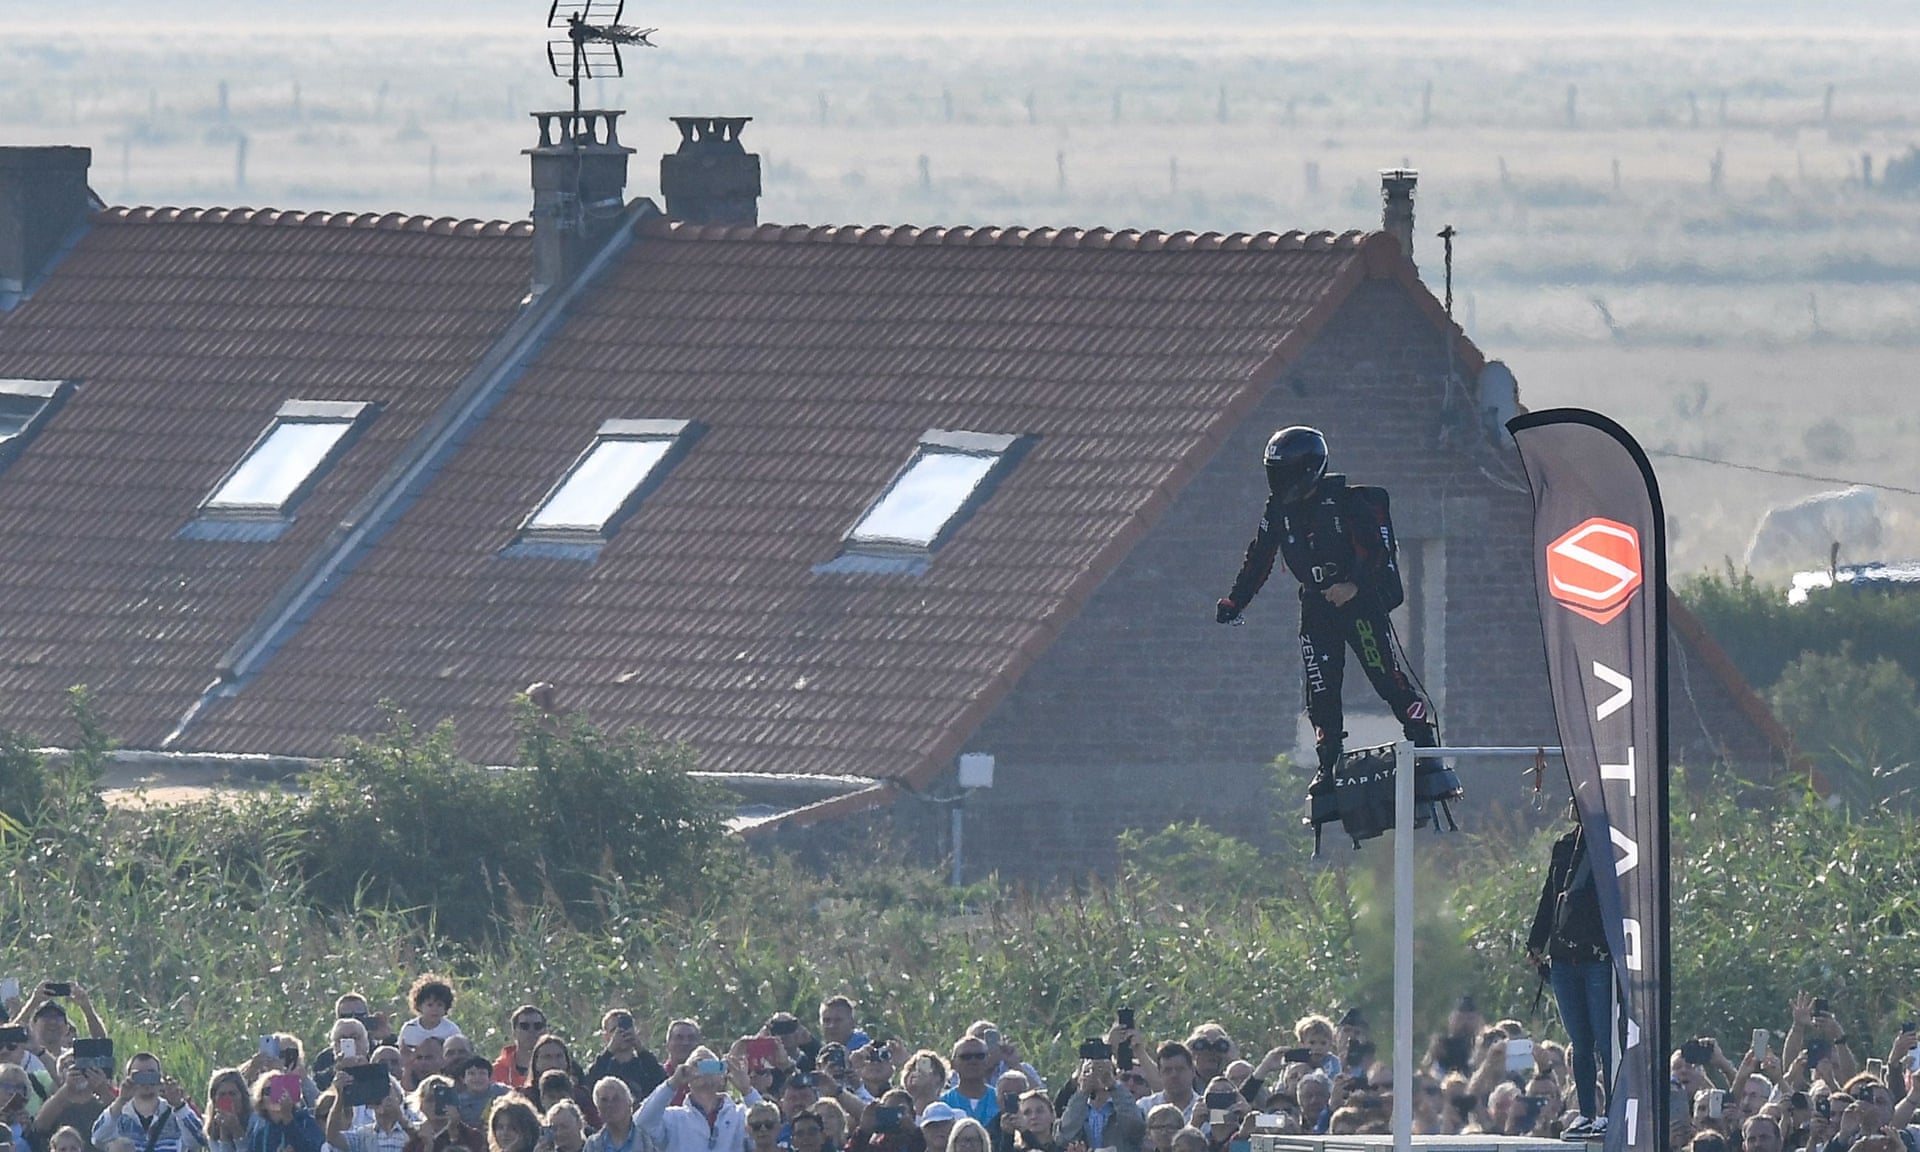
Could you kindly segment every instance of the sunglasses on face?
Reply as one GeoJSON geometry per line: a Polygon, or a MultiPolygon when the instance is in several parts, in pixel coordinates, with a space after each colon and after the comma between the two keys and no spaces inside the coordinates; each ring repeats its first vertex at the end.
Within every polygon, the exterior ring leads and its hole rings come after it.
{"type": "Polygon", "coordinates": [[[1193,1042],[1190,1046],[1191,1050],[1198,1052],[1211,1052],[1225,1054],[1230,1050],[1231,1045],[1230,1041],[1223,1039],[1201,1039],[1193,1042]]]}
{"type": "Polygon", "coordinates": [[[760,1121],[762,1122],[749,1122],[749,1129],[756,1131],[768,1131],[778,1129],[778,1124],[774,1122],[760,1121]]]}
{"type": "Polygon", "coordinates": [[[987,1055],[986,1051],[966,1051],[957,1054],[957,1059],[967,1061],[986,1059],[987,1055]]]}

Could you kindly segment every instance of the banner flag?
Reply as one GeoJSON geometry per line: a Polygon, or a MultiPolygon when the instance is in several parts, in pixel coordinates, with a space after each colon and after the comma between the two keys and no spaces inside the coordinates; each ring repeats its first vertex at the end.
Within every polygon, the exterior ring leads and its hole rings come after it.
{"type": "Polygon", "coordinates": [[[1551,692],[1564,754],[1586,842],[1596,854],[1595,880],[1615,969],[1617,999],[1622,1008],[1621,1057],[1610,1092],[1605,1152],[1664,1152],[1668,1138],[1670,981],[1665,525],[1656,479],[1646,456],[1627,432],[1604,416],[1577,408],[1524,413],[1508,422],[1525,468],[1535,503],[1534,557],[1551,692]],[[1597,845],[1611,844],[1614,868],[1604,868],[1597,845]]]}

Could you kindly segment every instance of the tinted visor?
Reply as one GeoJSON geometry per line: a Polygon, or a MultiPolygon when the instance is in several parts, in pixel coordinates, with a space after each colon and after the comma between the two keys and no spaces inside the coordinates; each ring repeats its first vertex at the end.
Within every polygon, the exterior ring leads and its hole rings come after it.
{"type": "Polygon", "coordinates": [[[1324,470],[1324,461],[1311,455],[1303,455],[1288,459],[1284,458],[1268,464],[1266,468],[1271,492],[1284,504],[1298,503],[1309,496],[1324,470]]]}

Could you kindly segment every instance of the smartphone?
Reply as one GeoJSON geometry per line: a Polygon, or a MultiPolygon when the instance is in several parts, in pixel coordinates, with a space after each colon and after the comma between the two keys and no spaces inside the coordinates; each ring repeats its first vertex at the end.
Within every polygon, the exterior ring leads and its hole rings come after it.
{"type": "Polygon", "coordinates": [[[1914,1033],[1920,1029],[1920,1023],[1913,1020],[1903,1021],[1900,1027],[1901,1033],[1914,1033]]]}
{"type": "Polygon", "coordinates": [[[1547,1096],[1537,1095],[1528,1095],[1523,1097],[1522,1128],[1529,1131],[1536,1127],[1548,1101],[1547,1096]]]}
{"type": "Polygon", "coordinates": [[[258,1051],[260,1055],[277,1061],[281,1058],[280,1043],[276,1036],[269,1035],[258,1037],[258,1051]]]}
{"type": "Polygon", "coordinates": [[[1914,1049],[1909,1051],[1907,1055],[1907,1064],[1909,1073],[1920,1074],[1920,1046],[1914,1049]]]}
{"type": "Polygon", "coordinates": [[[1810,1073],[1832,1056],[1833,1047],[1832,1042],[1823,1038],[1815,1038],[1807,1041],[1805,1046],[1806,1054],[1806,1066],[1810,1073]]]}
{"type": "Polygon", "coordinates": [[[69,997],[71,993],[71,982],[47,982],[44,986],[48,995],[52,997],[69,997]]]}
{"type": "Polygon", "coordinates": [[[149,1068],[130,1072],[129,1079],[131,1083],[141,1086],[158,1086],[162,1081],[162,1075],[159,1070],[149,1068]]]}
{"type": "Polygon", "coordinates": [[[1083,1060],[1107,1060],[1112,1058],[1112,1051],[1103,1038],[1089,1038],[1080,1045],[1078,1051],[1078,1057],[1083,1060]]]}
{"type": "Polygon", "coordinates": [[[613,1021],[616,1031],[629,1032],[634,1029],[634,1018],[629,1014],[620,1014],[615,1016],[613,1021]]]}
{"type": "Polygon", "coordinates": [[[881,1106],[875,1109],[875,1131],[884,1134],[896,1132],[901,1129],[906,1111],[900,1106],[881,1106]]]}
{"type": "Polygon", "coordinates": [[[451,1085],[436,1085],[433,1094],[433,1098],[437,1105],[443,1108],[458,1107],[458,1089],[451,1085]]]}
{"type": "Polygon", "coordinates": [[[755,1071],[772,1066],[775,1055],[780,1046],[779,1038],[773,1036],[747,1038],[744,1047],[744,1053],[747,1059],[750,1071],[755,1071]]]}
{"type": "Polygon", "coordinates": [[[1506,1046],[1506,1071],[1509,1075],[1524,1074],[1534,1067],[1533,1050],[1533,1042],[1529,1038],[1508,1039],[1506,1046]]]}
{"type": "Polygon", "coordinates": [[[1210,1092],[1205,1094],[1203,1102],[1210,1113],[1224,1114],[1231,1109],[1238,1098],[1238,1094],[1233,1092],[1210,1092]]]}
{"type": "Polygon", "coordinates": [[[1866,1061],[1865,1074],[1883,1083],[1887,1081],[1885,1061],[1878,1058],[1871,1058],[1866,1061]]]}
{"type": "Polygon", "coordinates": [[[113,1045],[111,1038],[78,1038],[73,1042],[72,1049],[75,1067],[85,1070],[98,1070],[110,1073],[115,1064],[113,1045]]]}
{"type": "Polygon", "coordinates": [[[696,1072],[702,1075],[718,1075],[726,1073],[727,1067],[724,1060],[716,1058],[710,1058],[697,1061],[695,1067],[696,1072]]]}
{"type": "Polygon", "coordinates": [[[1823,1095],[1813,1102],[1816,1114],[1824,1119],[1832,1119],[1832,1107],[1830,1097],[1823,1095]]]}
{"type": "Polygon", "coordinates": [[[1283,1054],[1284,1059],[1291,1064],[1313,1064],[1313,1057],[1310,1049],[1303,1047],[1288,1048],[1283,1054]]]}
{"type": "Polygon", "coordinates": [[[790,1035],[798,1031],[800,1025],[797,1018],[788,1017],[770,1021],[768,1028],[769,1032],[775,1037],[790,1035]]]}
{"type": "Polygon", "coordinates": [[[1812,1008],[1813,1014],[1817,1016],[1827,1015],[1831,1015],[1830,1003],[1827,997],[1815,998],[1812,1008]]]}
{"type": "Polygon", "coordinates": [[[10,1001],[19,999],[21,995],[21,986],[18,978],[8,977],[0,980],[0,1000],[10,1001]]]}
{"type": "MultiPolygon", "coordinates": [[[[339,1055],[343,1057],[355,1057],[359,1055],[357,1038],[351,1037],[342,1037],[339,1042],[339,1055]]],[[[277,1052],[273,1054],[277,1057],[277,1052]]]]}
{"type": "Polygon", "coordinates": [[[1136,1028],[1134,1008],[1128,1007],[1121,1007],[1116,1010],[1116,1024],[1120,1027],[1128,1029],[1136,1028]]]}
{"type": "Polygon", "coordinates": [[[1713,1119],[1719,1119],[1723,1116],[1725,1091],[1716,1088],[1708,1090],[1707,1099],[1707,1115],[1713,1119]]]}
{"type": "Polygon", "coordinates": [[[1763,1028],[1757,1028],[1752,1031],[1752,1042],[1751,1046],[1757,1060],[1763,1060],[1769,1055],[1770,1043],[1770,1030],[1763,1028]]]}
{"type": "Polygon", "coordinates": [[[236,1103],[231,1097],[218,1097],[213,1102],[215,1110],[231,1116],[236,1114],[236,1103]]]}

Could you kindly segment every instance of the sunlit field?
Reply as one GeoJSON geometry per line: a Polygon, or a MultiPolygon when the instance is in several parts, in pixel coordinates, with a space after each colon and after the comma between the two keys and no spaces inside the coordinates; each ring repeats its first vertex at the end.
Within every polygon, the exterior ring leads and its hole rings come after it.
{"type": "MultiPolygon", "coordinates": [[[[753,115],[745,141],[765,159],[762,219],[789,222],[1066,225],[1208,230],[1377,228],[1379,168],[1420,168],[1418,262],[1437,295],[1444,287],[1438,228],[1455,226],[1455,314],[1487,352],[1514,367],[1527,405],[1582,404],[1614,413],[1655,450],[1918,491],[1920,292],[1920,17],[1911,5],[1850,5],[1846,25],[1807,24],[1796,7],[1756,5],[1549,23],[1507,6],[1446,3],[1390,5],[1359,24],[1333,5],[708,5],[630,4],[626,22],[660,26],[657,49],[629,51],[627,78],[586,84],[586,103],[628,109],[620,137],[636,150],[629,194],[657,195],[657,156],[677,144],[671,113],[753,115]]],[[[546,70],[544,2],[467,4],[111,5],[78,16],[11,14],[0,50],[0,143],[80,143],[94,148],[93,187],[110,203],[374,210],[517,219],[528,212],[529,110],[564,106],[568,90],[546,70]]],[[[1839,485],[1657,455],[1674,521],[1676,573],[1740,559],[1765,507],[1839,485]]],[[[1887,555],[1920,556],[1920,498],[1886,491],[1887,555]]]]}

